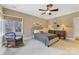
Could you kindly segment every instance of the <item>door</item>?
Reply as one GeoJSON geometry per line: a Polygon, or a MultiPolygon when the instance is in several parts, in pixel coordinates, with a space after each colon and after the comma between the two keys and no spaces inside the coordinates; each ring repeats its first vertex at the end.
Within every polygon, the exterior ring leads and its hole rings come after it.
{"type": "Polygon", "coordinates": [[[74,19],[73,22],[73,34],[74,40],[77,38],[79,38],[79,17],[78,17],[74,19]]]}

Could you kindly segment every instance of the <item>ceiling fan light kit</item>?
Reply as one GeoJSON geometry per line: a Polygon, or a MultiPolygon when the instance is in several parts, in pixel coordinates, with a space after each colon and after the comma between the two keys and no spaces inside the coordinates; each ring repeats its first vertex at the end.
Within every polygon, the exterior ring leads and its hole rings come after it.
{"type": "Polygon", "coordinates": [[[40,15],[42,15],[46,14],[51,15],[52,13],[52,12],[60,10],[58,8],[56,9],[51,8],[55,5],[52,4],[49,4],[48,3],[47,8],[46,10],[42,9],[39,9],[39,11],[46,11],[40,15]]]}

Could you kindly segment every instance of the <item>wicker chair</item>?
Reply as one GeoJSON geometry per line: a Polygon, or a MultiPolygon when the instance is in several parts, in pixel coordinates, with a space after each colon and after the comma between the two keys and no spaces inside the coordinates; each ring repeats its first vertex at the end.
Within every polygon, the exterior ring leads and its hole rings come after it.
{"type": "Polygon", "coordinates": [[[14,32],[10,32],[8,33],[7,33],[4,35],[7,47],[10,47],[8,46],[12,47],[16,47],[16,38],[15,40],[16,36],[14,32]]]}

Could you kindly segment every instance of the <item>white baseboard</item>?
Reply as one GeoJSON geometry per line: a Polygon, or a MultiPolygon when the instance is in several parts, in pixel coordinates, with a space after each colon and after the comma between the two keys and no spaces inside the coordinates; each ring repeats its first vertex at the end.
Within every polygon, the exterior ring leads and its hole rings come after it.
{"type": "Polygon", "coordinates": [[[29,40],[33,39],[34,36],[33,35],[25,36],[24,34],[23,39],[24,40],[29,40]]]}
{"type": "Polygon", "coordinates": [[[72,37],[66,37],[66,39],[71,40],[76,40],[72,37]]]}

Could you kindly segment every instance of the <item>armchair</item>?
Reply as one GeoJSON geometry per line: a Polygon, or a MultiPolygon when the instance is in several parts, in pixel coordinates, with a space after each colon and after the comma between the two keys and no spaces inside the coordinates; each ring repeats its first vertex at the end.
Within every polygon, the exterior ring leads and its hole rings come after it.
{"type": "Polygon", "coordinates": [[[2,40],[7,42],[5,43],[7,47],[18,47],[20,45],[18,44],[23,44],[23,42],[22,37],[23,39],[22,35],[17,35],[13,32],[8,32],[10,33],[6,33],[4,36],[4,38],[6,39],[2,40]]]}

